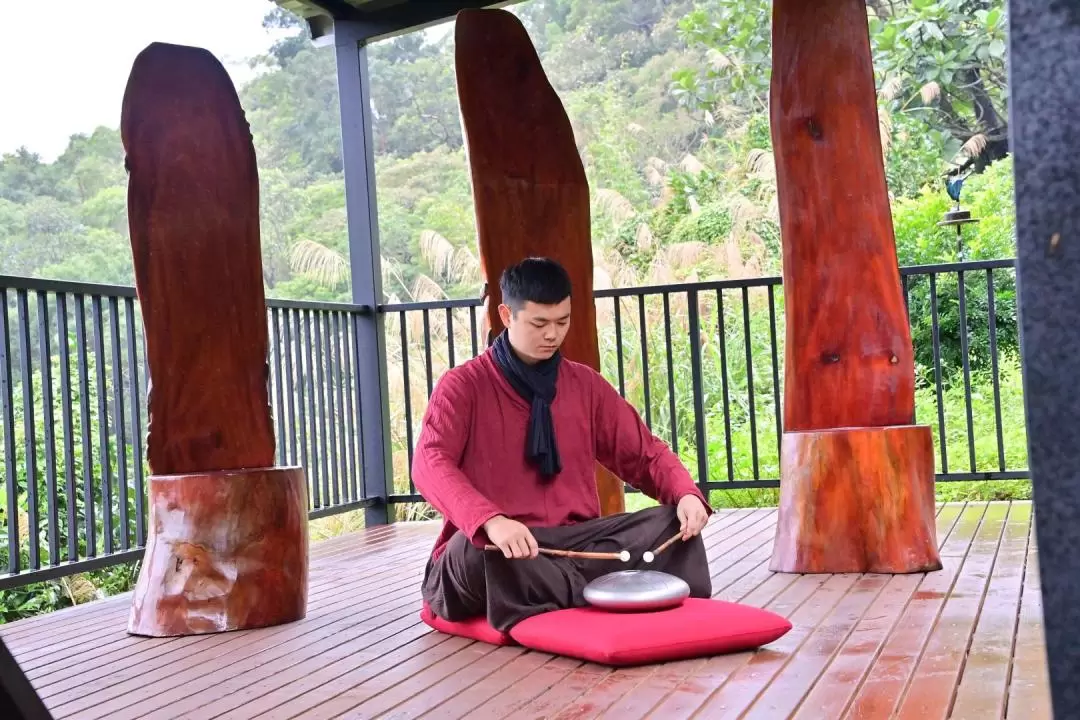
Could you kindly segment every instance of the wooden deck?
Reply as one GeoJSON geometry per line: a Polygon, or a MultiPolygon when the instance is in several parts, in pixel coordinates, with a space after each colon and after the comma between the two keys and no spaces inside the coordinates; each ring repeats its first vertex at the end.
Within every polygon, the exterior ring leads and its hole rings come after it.
{"type": "Polygon", "coordinates": [[[328,541],[314,546],[309,615],[302,623],[258,631],[164,640],[140,639],[125,635],[128,595],[1,627],[0,632],[56,718],[379,718],[684,718],[730,718],[828,720],[835,718],[1019,718],[1035,720],[1051,717],[1031,503],[943,505],[937,522],[945,570],[927,575],[892,576],[870,575],[800,576],[772,574],[766,569],[777,515],[770,509],[724,511],[706,529],[716,596],[771,608],[792,619],[794,629],[764,651],[618,671],[512,647],[497,648],[435,633],[419,622],[419,583],[436,528],[433,523],[384,527],[328,541]]]}

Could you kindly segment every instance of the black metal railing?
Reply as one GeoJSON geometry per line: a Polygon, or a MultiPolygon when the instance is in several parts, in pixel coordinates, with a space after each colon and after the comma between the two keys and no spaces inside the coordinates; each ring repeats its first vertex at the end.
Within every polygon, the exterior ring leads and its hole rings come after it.
{"type": "MultiPolygon", "coordinates": [[[[784,314],[781,278],[757,278],[603,290],[595,292],[602,372],[637,409],[648,426],[674,448],[705,491],[778,487],[782,419],[784,314]]],[[[1013,260],[999,260],[903,268],[901,273],[916,353],[917,377],[916,422],[934,425],[938,481],[1023,479],[1028,477],[1016,326],[1013,260]]],[[[421,502],[408,473],[417,431],[435,380],[441,373],[477,353],[482,347],[476,300],[385,305],[391,397],[397,399],[391,430],[396,459],[392,502],[421,502]]]]}
{"type": "MultiPolygon", "coordinates": [[[[6,535],[0,550],[0,588],[52,578],[140,558],[146,539],[146,478],[150,472],[145,460],[147,373],[142,324],[133,288],[0,277],[0,418],[5,482],[0,517],[6,535]]],[[[275,301],[268,302],[270,350],[270,390],[279,464],[304,466],[309,480],[310,517],[315,518],[373,505],[363,492],[359,427],[355,411],[358,402],[356,321],[363,308],[334,304],[275,301]]]]}
{"type": "Polygon", "coordinates": [[[376,499],[365,497],[363,482],[358,370],[361,361],[357,340],[357,322],[364,309],[357,306],[270,300],[268,304],[269,321],[271,402],[276,431],[279,464],[303,467],[309,479],[310,517],[316,518],[371,506],[376,499]]]}
{"type": "MultiPolygon", "coordinates": [[[[0,589],[139,558],[146,536],[144,438],[146,431],[146,367],[139,307],[132,288],[0,277],[0,447],[5,480],[0,517],[5,533],[0,551],[0,589]]],[[[597,291],[596,306],[603,373],[638,410],[651,429],[670,444],[706,491],[778,487],[784,326],[783,289],[777,277],[597,291]]],[[[1019,374],[1013,262],[1006,260],[902,269],[917,361],[917,421],[935,426],[939,481],[1027,478],[1026,441],[1019,374]]],[[[359,371],[366,359],[359,353],[357,326],[369,309],[351,304],[268,301],[271,401],[278,442],[278,462],[307,469],[312,518],[368,507],[381,500],[364,494],[359,371]]],[[[412,450],[428,398],[441,373],[484,350],[479,300],[456,300],[383,306],[393,476],[386,479],[388,501],[399,504],[399,519],[429,515],[410,479],[412,450]]]]}

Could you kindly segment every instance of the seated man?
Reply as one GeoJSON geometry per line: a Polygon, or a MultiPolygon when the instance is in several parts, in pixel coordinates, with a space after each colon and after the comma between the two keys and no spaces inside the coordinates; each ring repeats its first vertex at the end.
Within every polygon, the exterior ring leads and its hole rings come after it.
{"type": "Polygon", "coordinates": [[[616,570],[653,568],[685,579],[694,598],[711,596],[711,580],[701,532],[712,510],[677,456],[646,427],[633,407],[594,369],[560,357],[559,348],[569,330],[572,285],[564,268],[549,259],[529,259],[505,271],[500,282],[503,299],[498,311],[506,329],[483,354],[445,373],[432,394],[414,455],[413,474],[416,488],[445,518],[426,570],[422,593],[434,614],[452,622],[485,615],[493,628],[505,632],[523,619],[543,612],[585,605],[582,591],[590,580],[616,570]],[[597,462],[663,505],[641,511],[601,517],[595,473],[597,462]],[[631,562],[571,559],[538,554],[538,547],[599,552],[631,551],[631,562]],[[641,557],[681,530],[684,537],[646,566],[641,557]],[[483,550],[490,542],[502,552],[483,550]]]}

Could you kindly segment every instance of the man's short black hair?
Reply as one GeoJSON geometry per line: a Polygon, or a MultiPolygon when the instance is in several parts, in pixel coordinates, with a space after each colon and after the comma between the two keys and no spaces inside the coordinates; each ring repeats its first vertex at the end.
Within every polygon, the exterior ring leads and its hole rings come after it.
{"type": "Polygon", "coordinates": [[[571,296],[571,284],[568,272],[557,262],[548,258],[527,258],[519,263],[506,268],[501,276],[500,283],[502,302],[508,306],[516,313],[528,302],[544,305],[556,305],[571,296]]]}

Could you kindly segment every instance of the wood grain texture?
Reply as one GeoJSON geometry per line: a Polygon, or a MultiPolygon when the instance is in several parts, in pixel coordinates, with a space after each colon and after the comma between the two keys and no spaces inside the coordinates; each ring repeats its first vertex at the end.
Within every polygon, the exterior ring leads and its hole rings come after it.
{"type": "MultiPolygon", "coordinates": [[[[780,717],[811,688],[794,717],[808,720],[894,717],[902,700],[917,710],[924,682],[943,669],[936,659],[978,653],[983,608],[1000,586],[1015,594],[1015,565],[994,560],[994,552],[1008,552],[1009,528],[1030,509],[1030,502],[999,503],[949,503],[939,512],[937,528],[945,570],[935,573],[859,580],[843,576],[771,574],[767,567],[776,509],[720,510],[704,529],[715,597],[772,609],[797,623],[778,647],[688,662],[596,673],[598,667],[541,653],[467,652],[474,644],[454,642],[420,623],[417,591],[438,524],[408,523],[377,527],[312,544],[310,610],[304,620],[274,628],[149,642],[123,631],[130,599],[117,596],[0,626],[0,633],[56,719],[213,717],[228,720],[298,717],[372,717],[393,704],[382,717],[485,720],[537,711],[525,717],[685,720],[689,718],[780,717]],[[912,589],[898,620],[894,609],[905,600],[901,588],[912,589]],[[885,582],[870,604],[868,595],[885,582]]],[[[960,662],[955,717],[967,686],[994,702],[1009,692],[1005,718],[1048,720],[1052,715],[1040,610],[1036,539],[1032,530],[1029,541],[1011,678],[960,662]]],[[[943,717],[951,708],[949,701],[933,703],[928,717],[943,717]]]]}
{"type": "Polygon", "coordinates": [[[1045,651],[1046,643],[1042,603],[1041,582],[1035,526],[1033,521],[1030,533],[1021,604],[1015,641],[1011,675],[1008,691],[1008,707],[1010,716],[1022,718],[1048,718],[1053,716],[1050,691],[1049,676],[1045,651]]]}
{"type": "Polygon", "coordinates": [[[151,472],[161,474],[272,466],[275,446],[268,394],[268,339],[259,232],[259,183],[251,135],[236,93],[224,68],[209,51],[154,42],[136,56],[124,95],[120,128],[129,175],[128,212],[137,291],[144,324],[150,382],[147,451],[151,472]]]}
{"type": "Polygon", "coordinates": [[[935,526],[933,443],[930,428],[921,425],[884,428],[858,428],[816,432],[785,433],[782,439],[781,483],[778,524],[770,569],[779,572],[810,573],[902,573],[941,570],[935,526]]]}
{"type": "Polygon", "coordinates": [[[775,0],[773,7],[773,40],[770,108],[783,250],[783,277],[786,315],[784,429],[789,431],[903,425],[914,422],[914,376],[913,351],[900,280],[882,154],[866,9],[864,0],[775,0]]]}
{"type": "Polygon", "coordinates": [[[152,636],[186,635],[263,627],[299,620],[305,616],[308,590],[308,550],[306,477],[300,467],[151,477],[149,485],[150,519],[146,554],[135,590],[128,627],[132,634],[152,636]]]}
{"type": "MultiPolygon", "coordinates": [[[[987,581],[970,648],[964,660],[963,669],[955,669],[957,685],[952,700],[951,720],[980,720],[984,718],[1001,718],[1005,716],[1008,703],[1010,680],[1012,673],[1017,629],[1032,516],[1030,505],[1012,505],[998,548],[992,574],[995,582],[987,581]],[[996,695],[986,690],[991,687],[1000,689],[996,695]]],[[[932,702],[933,692],[923,694],[923,703],[932,702]]],[[[954,670],[950,668],[944,673],[939,666],[936,673],[939,678],[954,670]]],[[[935,708],[931,704],[931,711],[922,716],[929,720],[935,708]]],[[[950,617],[950,613],[942,616],[943,621],[950,617]]],[[[933,661],[928,655],[923,661],[933,661]]]]}
{"type": "Polygon", "coordinates": [[[268,391],[268,340],[259,230],[259,183],[251,135],[235,90],[223,66],[207,50],[154,42],[136,57],[124,96],[120,128],[129,172],[128,212],[137,288],[144,322],[150,380],[148,438],[150,523],[149,536],[127,626],[136,635],[165,636],[209,633],[286,623],[304,617],[307,595],[307,484],[302,468],[273,468],[275,444],[268,391]]]}
{"type": "MultiPolygon", "coordinates": [[[[487,283],[486,326],[494,336],[504,329],[497,311],[502,298],[498,280],[505,268],[527,257],[547,256],[561,263],[570,275],[573,291],[573,318],[562,349],[567,358],[601,370],[594,303],[589,188],[568,116],[558,96],[550,84],[524,26],[514,15],[502,10],[462,10],[457,16],[455,31],[455,59],[458,95],[473,191],[482,272],[487,283]]],[[[617,477],[598,465],[597,480],[602,515],[624,511],[623,483],[617,477]]]]}
{"type": "MultiPolygon", "coordinates": [[[[978,532],[989,529],[993,533],[993,521],[985,523],[986,503],[971,503],[963,506],[958,519],[951,531],[941,530],[938,535],[947,537],[940,550],[943,563],[943,571],[926,574],[911,597],[900,619],[892,631],[861,684],[853,689],[854,694],[842,720],[875,720],[895,717],[895,711],[922,656],[945,603],[953,589],[960,570],[978,532]]],[[[968,636],[954,636],[954,641],[967,646],[968,636]]]]}

